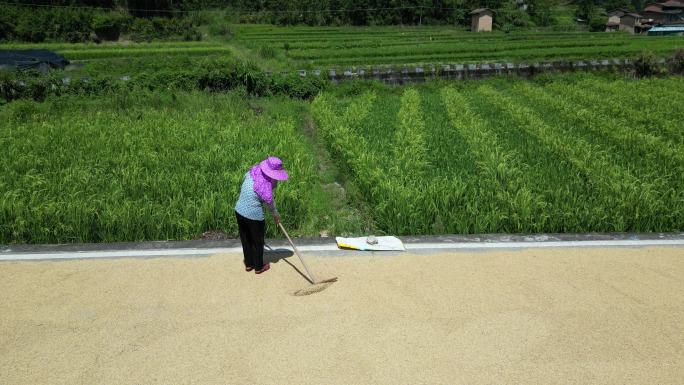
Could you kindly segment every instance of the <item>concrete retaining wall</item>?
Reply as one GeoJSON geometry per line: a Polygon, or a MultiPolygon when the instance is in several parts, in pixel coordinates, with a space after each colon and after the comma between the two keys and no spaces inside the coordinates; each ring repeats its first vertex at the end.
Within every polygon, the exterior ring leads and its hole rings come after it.
{"type": "Polygon", "coordinates": [[[633,61],[626,59],[612,59],[610,60],[572,61],[563,61],[524,63],[503,63],[457,64],[413,66],[366,66],[350,68],[332,68],[326,71],[316,70],[309,71],[303,70],[296,71],[302,77],[325,77],[336,84],[349,80],[377,80],[387,84],[396,85],[411,83],[418,83],[433,79],[457,80],[474,79],[482,79],[497,76],[516,76],[525,78],[544,73],[558,73],[578,71],[600,71],[631,72],[633,68],[633,61]]]}
{"type": "MultiPolygon", "coordinates": [[[[342,69],[338,68],[331,68],[326,71],[318,70],[299,70],[295,72],[302,78],[311,77],[323,77],[336,84],[350,80],[375,80],[392,85],[398,85],[423,82],[434,79],[454,80],[483,79],[498,76],[515,76],[525,78],[544,73],[552,73],[602,71],[610,71],[624,73],[634,72],[634,61],[627,59],[605,59],[586,61],[563,61],[524,63],[501,63],[457,64],[408,66],[404,65],[370,66],[362,66],[342,69]]],[[[83,77],[76,79],[66,77],[61,80],[66,85],[75,82],[89,83],[91,78],[83,77]]],[[[125,82],[131,80],[130,75],[119,76],[119,80],[125,82]]],[[[665,65],[665,59],[660,58],[659,63],[665,65]]],[[[266,75],[273,75],[271,71],[266,71],[266,75]]],[[[287,75],[293,73],[285,71],[282,75],[287,75]]],[[[21,86],[25,85],[23,81],[18,81],[21,86]]]]}

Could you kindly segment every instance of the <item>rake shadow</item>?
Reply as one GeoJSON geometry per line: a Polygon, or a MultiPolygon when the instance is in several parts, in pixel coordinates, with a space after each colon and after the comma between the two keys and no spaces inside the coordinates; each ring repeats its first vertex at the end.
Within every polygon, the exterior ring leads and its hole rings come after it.
{"type": "Polygon", "coordinates": [[[278,248],[280,249],[274,249],[267,245],[265,245],[266,250],[264,252],[264,261],[271,263],[277,263],[282,260],[289,265],[301,276],[308,282],[313,285],[313,283],[307,275],[306,275],[287,259],[288,258],[294,255],[293,251],[288,249],[278,248]]]}

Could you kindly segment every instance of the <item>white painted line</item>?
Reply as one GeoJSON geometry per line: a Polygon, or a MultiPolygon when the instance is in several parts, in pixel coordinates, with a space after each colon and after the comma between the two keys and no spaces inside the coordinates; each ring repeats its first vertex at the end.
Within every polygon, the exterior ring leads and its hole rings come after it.
{"type": "Polygon", "coordinates": [[[493,249],[500,248],[504,249],[517,248],[552,248],[575,247],[607,247],[630,246],[654,246],[677,245],[684,245],[684,239],[679,240],[606,240],[584,241],[554,241],[532,242],[489,242],[467,243],[431,243],[405,244],[406,250],[445,249],[493,249]]]}
{"type": "Polygon", "coordinates": [[[171,249],[149,250],[130,250],[108,251],[78,252],[63,252],[41,253],[24,253],[4,254],[0,255],[0,261],[7,260],[38,260],[61,259],[79,259],[102,258],[142,257],[169,256],[191,256],[210,255],[222,253],[242,252],[242,248],[214,248],[210,249],[171,249]]]}
{"type": "MultiPolygon", "coordinates": [[[[80,252],[76,251],[70,252],[23,253],[12,253],[0,254],[0,261],[25,260],[80,259],[107,258],[146,257],[177,256],[194,256],[211,255],[225,253],[242,253],[242,247],[234,247],[232,248],[208,248],[192,249],[188,248],[176,249],[134,250],[97,251],[85,252],[80,252]]],[[[297,248],[301,251],[336,251],[341,250],[334,244],[329,245],[317,245],[301,246],[297,248]]],[[[283,248],[275,248],[272,250],[282,250],[283,248]]],[[[291,248],[284,248],[289,250],[291,248]]]]}
{"type": "MultiPolygon", "coordinates": [[[[427,243],[405,244],[406,251],[417,250],[500,249],[547,248],[582,247],[631,247],[684,245],[684,239],[676,240],[621,240],[571,241],[527,242],[499,242],[427,243]]],[[[157,257],[168,256],[194,256],[211,255],[225,253],[242,253],[242,247],[231,247],[233,248],[169,249],[143,250],[125,250],[78,252],[14,253],[10,252],[0,254],[0,261],[27,260],[90,259],[95,258],[157,257]]],[[[325,251],[343,251],[334,244],[326,245],[309,245],[297,247],[302,251],[314,252],[325,251]]],[[[281,250],[290,248],[277,248],[273,250],[281,250]]]]}

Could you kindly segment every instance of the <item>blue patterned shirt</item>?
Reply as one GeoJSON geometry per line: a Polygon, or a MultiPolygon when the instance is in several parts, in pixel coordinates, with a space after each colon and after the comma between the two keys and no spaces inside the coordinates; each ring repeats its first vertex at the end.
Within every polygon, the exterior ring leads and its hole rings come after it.
{"type": "Polygon", "coordinates": [[[253,187],[254,182],[249,172],[246,172],[238,200],[235,207],[236,212],[246,218],[253,220],[264,221],[264,215],[263,204],[268,207],[272,214],[277,212],[275,205],[275,201],[270,205],[261,200],[253,187]]]}

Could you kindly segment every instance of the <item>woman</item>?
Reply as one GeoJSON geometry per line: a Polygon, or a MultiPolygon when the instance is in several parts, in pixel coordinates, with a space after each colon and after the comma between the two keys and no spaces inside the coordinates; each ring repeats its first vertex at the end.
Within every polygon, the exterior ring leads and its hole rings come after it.
{"type": "Polygon", "coordinates": [[[245,268],[247,272],[254,270],[256,274],[260,274],[270,269],[270,263],[264,264],[263,258],[265,225],[263,205],[268,208],[276,224],[280,224],[280,216],[275,206],[274,193],[278,181],[284,181],[288,179],[288,174],[283,168],[281,159],[274,157],[269,157],[253,167],[245,174],[239,198],[235,208],[240,237],[243,249],[245,268]]]}

